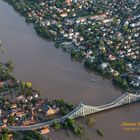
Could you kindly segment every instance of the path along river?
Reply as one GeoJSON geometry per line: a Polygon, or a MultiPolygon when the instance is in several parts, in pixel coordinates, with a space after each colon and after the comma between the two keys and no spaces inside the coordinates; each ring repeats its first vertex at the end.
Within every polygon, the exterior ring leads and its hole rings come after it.
{"type": "MultiPolygon", "coordinates": [[[[43,97],[47,97],[50,99],[63,99],[68,102],[76,104],[82,101],[83,103],[91,105],[101,105],[110,102],[119,97],[123,92],[113,86],[111,81],[107,80],[96,74],[85,69],[82,64],[74,62],[70,59],[69,54],[64,53],[61,49],[56,49],[53,43],[43,39],[37,35],[32,26],[26,23],[24,18],[14,11],[13,8],[6,3],[0,0],[0,40],[2,40],[4,46],[8,51],[6,55],[0,54],[0,59],[4,60],[10,58],[14,61],[14,75],[20,79],[26,81],[32,81],[34,87],[39,89],[43,97]],[[91,82],[93,76],[96,80],[95,84],[91,82]]],[[[93,115],[95,117],[96,121],[95,127],[89,129],[85,126],[91,140],[96,140],[101,139],[96,133],[95,128],[100,128],[104,131],[104,137],[102,137],[102,140],[114,139],[115,140],[132,140],[132,138],[135,140],[139,139],[138,135],[140,131],[123,131],[120,126],[121,122],[125,121],[136,122],[140,121],[140,112],[139,110],[140,106],[140,102],[135,104],[129,105],[124,107],[107,111],[93,115]]],[[[54,140],[70,140],[83,139],[72,136],[68,137],[64,134],[63,130],[58,132],[51,132],[50,134],[54,140]]],[[[83,122],[83,120],[79,120],[79,122],[83,122]]]]}

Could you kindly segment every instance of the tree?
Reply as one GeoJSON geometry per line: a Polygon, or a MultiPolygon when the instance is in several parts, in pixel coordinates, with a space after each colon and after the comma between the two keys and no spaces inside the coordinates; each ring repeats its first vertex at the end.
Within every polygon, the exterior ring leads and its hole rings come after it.
{"type": "Polygon", "coordinates": [[[54,129],[58,130],[59,129],[61,128],[61,124],[59,123],[54,123],[54,126],[53,124],[54,129]]]}
{"type": "Polygon", "coordinates": [[[13,63],[11,59],[10,58],[6,64],[7,68],[12,72],[14,67],[13,63]]]}
{"type": "Polygon", "coordinates": [[[120,76],[115,76],[113,79],[113,83],[119,86],[120,86],[122,81],[120,76]]]}
{"type": "Polygon", "coordinates": [[[10,137],[9,139],[8,134],[3,134],[2,136],[2,140],[10,140],[10,137]]]}
{"type": "Polygon", "coordinates": [[[27,83],[26,81],[26,86],[29,88],[33,87],[32,86],[32,84],[29,80],[27,83]]]}
{"type": "Polygon", "coordinates": [[[50,137],[46,140],[52,140],[52,138],[50,137]]]}
{"type": "Polygon", "coordinates": [[[75,120],[73,119],[67,119],[66,121],[68,126],[71,128],[73,128],[75,125],[75,120]]]}
{"type": "Polygon", "coordinates": [[[101,47],[105,47],[103,46],[105,45],[103,40],[100,40],[99,46],[101,47]]]}
{"type": "Polygon", "coordinates": [[[11,116],[8,118],[8,123],[11,125],[14,121],[14,116],[9,115],[11,116]]]}
{"type": "Polygon", "coordinates": [[[88,117],[86,120],[87,125],[90,127],[92,127],[94,125],[95,121],[96,120],[92,117],[88,117]]]}
{"type": "Polygon", "coordinates": [[[6,128],[5,127],[2,131],[2,134],[7,134],[8,133],[8,129],[6,128]]]}
{"type": "Polygon", "coordinates": [[[25,135],[24,140],[32,140],[32,138],[28,136],[26,136],[25,135]]]}
{"type": "Polygon", "coordinates": [[[3,47],[2,42],[0,39],[0,46],[2,53],[5,53],[7,50],[3,47]]]}
{"type": "Polygon", "coordinates": [[[2,131],[2,140],[10,140],[8,136],[8,129],[4,128],[2,131]]]}
{"type": "Polygon", "coordinates": [[[129,86],[126,80],[124,78],[122,81],[122,87],[126,89],[130,88],[129,87],[129,86]]]}
{"type": "Polygon", "coordinates": [[[101,136],[103,136],[104,135],[102,131],[100,129],[96,129],[97,134],[101,136]]]}

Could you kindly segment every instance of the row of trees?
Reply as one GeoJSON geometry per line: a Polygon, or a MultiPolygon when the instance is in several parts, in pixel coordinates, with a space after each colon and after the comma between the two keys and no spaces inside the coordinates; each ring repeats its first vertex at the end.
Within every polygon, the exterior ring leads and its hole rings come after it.
{"type": "Polygon", "coordinates": [[[75,106],[70,104],[69,104],[62,99],[58,100],[55,100],[49,103],[51,107],[52,106],[55,105],[60,108],[60,114],[65,115],[67,114],[75,108],[75,106]]]}
{"type": "Polygon", "coordinates": [[[65,129],[66,131],[67,129],[73,132],[73,134],[78,135],[76,136],[81,136],[85,135],[85,134],[84,130],[82,126],[77,124],[75,121],[76,120],[71,119],[67,119],[64,123],[55,123],[53,126],[55,130],[57,130],[61,128],[65,129]]]}

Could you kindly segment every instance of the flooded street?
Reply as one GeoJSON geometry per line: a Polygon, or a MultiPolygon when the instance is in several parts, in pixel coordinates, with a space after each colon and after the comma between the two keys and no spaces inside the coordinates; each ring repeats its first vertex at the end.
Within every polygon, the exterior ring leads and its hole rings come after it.
{"type": "MultiPolygon", "coordinates": [[[[101,105],[112,101],[119,97],[123,92],[113,86],[111,81],[104,78],[94,73],[88,71],[84,68],[82,64],[74,62],[70,59],[69,54],[65,53],[60,49],[56,49],[53,43],[43,39],[37,35],[32,26],[32,25],[26,23],[24,18],[14,11],[11,6],[1,0],[0,3],[0,40],[2,40],[4,46],[8,51],[6,55],[2,55],[0,52],[0,59],[4,59],[3,60],[11,58],[14,63],[14,70],[13,74],[18,78],[24,81],[32,81],[34,87],[40,90],[43,97],[47,97],[50,99],[63,99],[71,103],[77,104],[81,102],[81,100],[84,104],[93,105],[101,105]],[[97,82],[90,82],[93,77],[97,82]]],[[[136,122],[140,121],[140,113],[139,109],[140,107],[140,103],[136,103],[134,104],[103,112],[93,115],[96,121],[95,126],[91,129],[89,129],[85,126],[91,140],[106,140],[111,139],[118,140],[138,140],[140,131],[128,132],[124,132],[120,126],[121,122],[125,121],[129,121],[136,122]],[[102,129],[104,133],[104,137],[101,137],[96,134],[95,128],[102,129]]],[[[76,140],[83,139],[73,136],[67,137],[65,133],[64,134],[63,130],[56,132],[51,132],[50,134],[53,140],[76,140]]],[[[83,122],[83,119],[79,119],[78,122],[83,122]]]]}

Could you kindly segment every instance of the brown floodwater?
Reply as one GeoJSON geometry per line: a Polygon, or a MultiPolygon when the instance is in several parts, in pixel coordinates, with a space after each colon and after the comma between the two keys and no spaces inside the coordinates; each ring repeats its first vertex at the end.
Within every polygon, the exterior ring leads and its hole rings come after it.
{"type": "MultiPolygon", "coordinates": [[[[14,61],[14,70],[13,74],[20,79],[26,81],[32,81],[33,85],[41,91],[41,95],[50,99],[58,99],[62,98],[70,103],[78,104],[82,101],[84,103],[90,105],[99,105],[103,104],[108,103],[119,97],[122,93],[122,91],[112,85],[112,82],[90,71],[85,69],[82,64],[75,62],[71,61],[69,54],[65,53],[60,49],[55,49],[53,42],[50,42],[39,37],[34,30],[32,25],[26,23],[24,18],[14,11],[11,6],[1,0],[0,1],[0,40],[2,40],[4,46],[7,50],[7,54],[0,53],[0,59],[4,61],[10,58],[14,61]],[[91,80],[93,78],[97,81],[92,84],[91,80]]],[[[93,116],[96,120],[95,126],[91,130],[85,126],[91,140],[96,140],[100,139],[105,140],[111,139],[118,140],[116,139],[123,140],[138,140],[140,131],[134,131],[124,132],[120,126],[122,121],[129,121],[136,122],[140,121],[140,113],[139,109],[140,105],[138,102],[134,104],[130,105],[95,114],[93,116]],[[104,133],[104,137],[101,137],[96,134],[96,128],[102,129],[104,133]]],[[[79,140],[84,138],[79,138],[72,135],[68,138],[63,131],[63,130],[56,132],[51,132],[50,134],[54,140],[79,140]]],[[[83,119],[79,119],[78,122],[85,124],[83,119]]]]}

